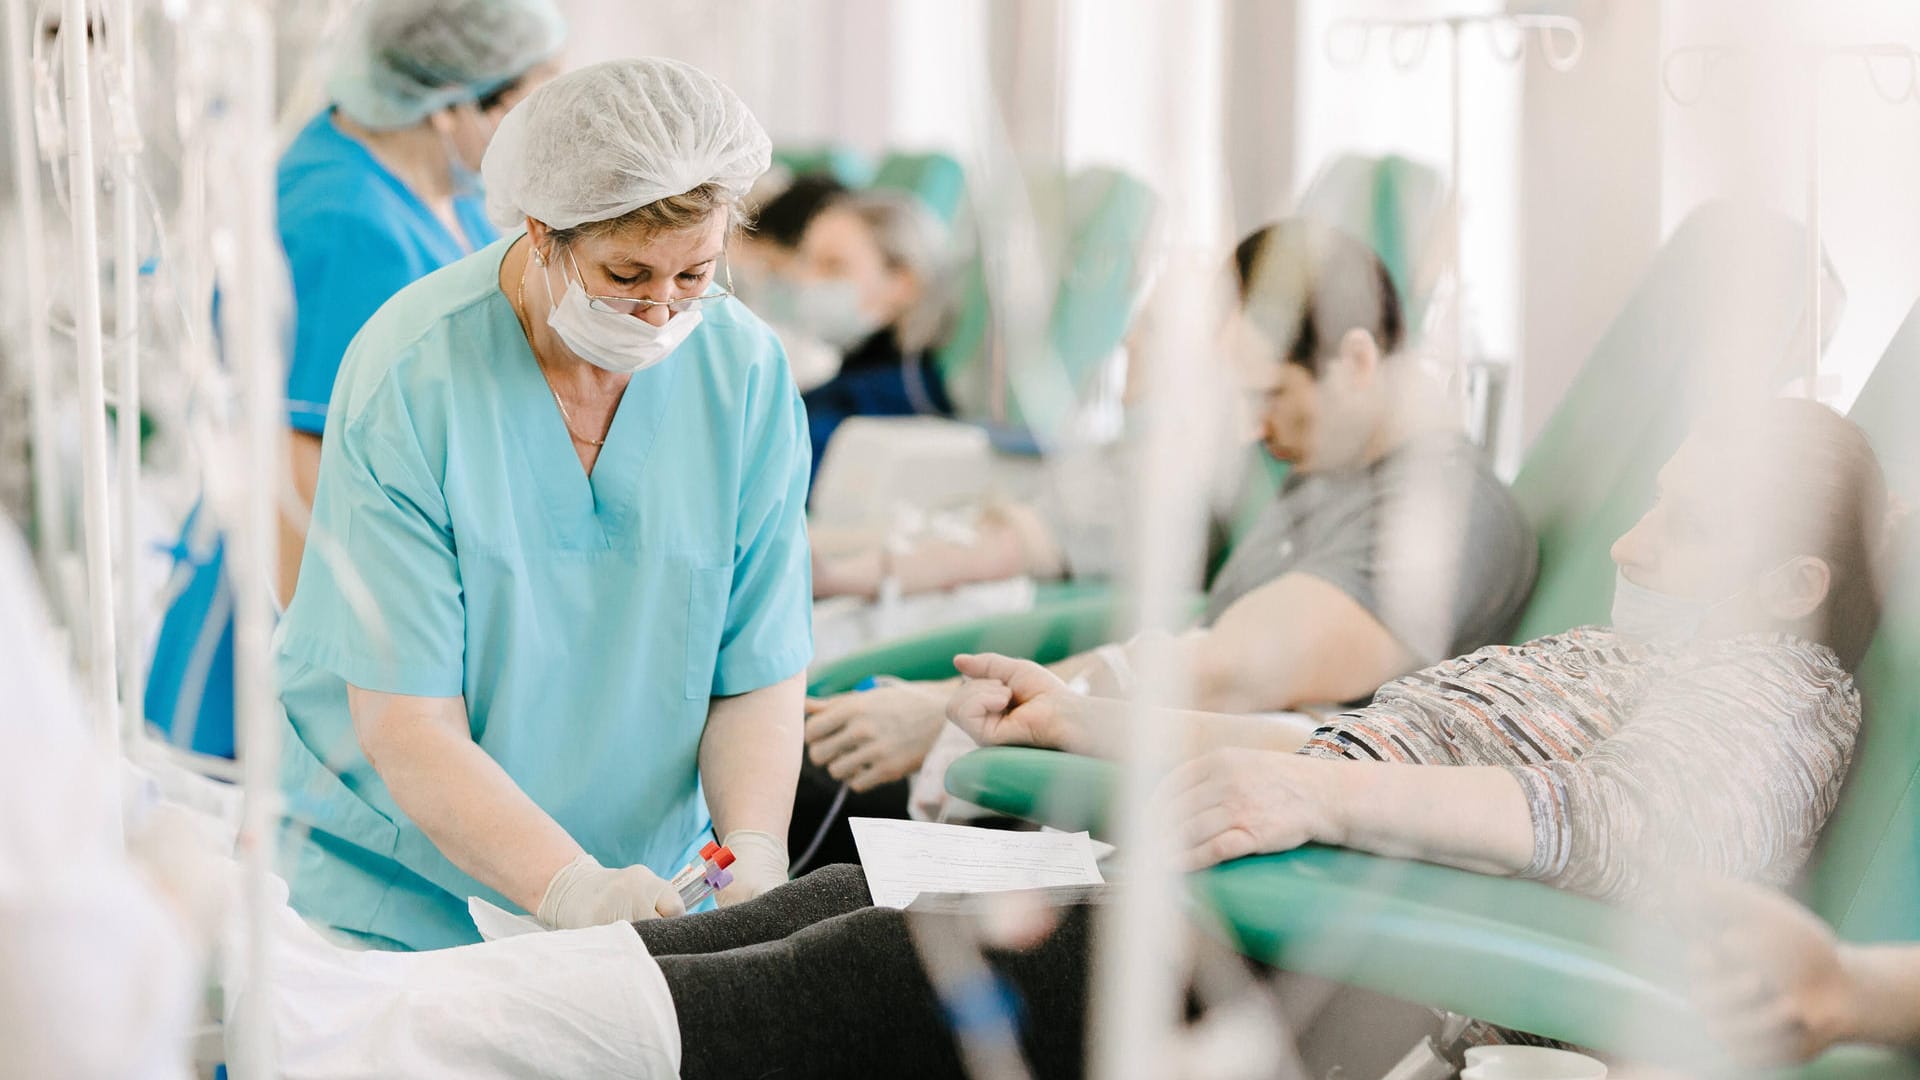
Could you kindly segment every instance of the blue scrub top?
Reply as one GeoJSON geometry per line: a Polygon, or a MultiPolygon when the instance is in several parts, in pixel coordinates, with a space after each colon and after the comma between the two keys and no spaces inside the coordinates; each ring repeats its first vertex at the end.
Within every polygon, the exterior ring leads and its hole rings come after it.
{"type": "Polygon", "coordinates": [[[469,895],[509,903],[452,865],[402,812],[359,748],[347,708],[346,687],[432,697],[465,696],[473,739],[592,855],[608,866],[642,864],[667,877],[694,855],[711,828],[696,765],[710,698],[751,692],[801,673],[810,659],[810,570],[803,512],[810,456],[804,412],[777,337],[735,300],[719,304],[668,359],[632,376],[589,479],[497,277],[510,241],[502,241],[406,288],[368,322],[347,353],[327,420],[311,533],[294,600],[279,629],[278,654],[287,725],[282,781],[288,803],[291,900],[307,916],[382,942],[419,950],[478,941],[465,906],[469,895]]]}
{"type": "Polygon", "coordinates": [[[350,341],[369,317],[404,286],[498,239],[498,233],[485,216],[484,199],[472,193],[454,199],[454,210],[465,238],[457,238],[412,190],[378,162],[364,145],[338,130],[328,109],[308,124],[280,161],[278,172],[278,226],[291,271],[296,313],[288,381],[289,422],[296,430],[321,434],[335,378],[350,341]]]}
{"type": "MultiPolygon", "coordinates": [[[[453,206],[465,238],[455,236],[412,190],[378,162],[365,146],[337,129],[330,109],[313,118],[288,149],[278,165],[278,228],[290,269],[295,311],[288,380],[289,423],[295,430],[320,434],[336,374],[350,340],[376,309],[408,283],[498,238],[478,195],[457,196],[453,206]]],[[[197,507],[174,549],[175,597],[162,621],[147,687],[146,714],[149,721],[199,752],[232,758],[234,745],[231,600],[220,537],[197,521],[197,507]]]]}

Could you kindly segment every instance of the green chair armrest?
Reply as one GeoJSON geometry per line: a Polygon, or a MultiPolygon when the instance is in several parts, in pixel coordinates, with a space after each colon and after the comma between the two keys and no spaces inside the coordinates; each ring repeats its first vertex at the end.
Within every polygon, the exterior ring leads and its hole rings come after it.
{"type": "Polygon", "coordinates": [[[1866,1046],[1844,1046],[1833,1049],[1807,1065],[1771,1073],[1768,1080],[1920,1080],[1920,1059],[1906,1052],[1866,1046]]]}
{"type": "Polygon", "coordinates": [[[872,676],[889,675],[910,680],[933,680],[953,677],[952,658],[955,654],[990,651],[1050,663],[1109,642],[1127,614],[1123,594],[1099,582],[1045,586],[1030,610],[972,620],[864,649],[824,665],[810,673],[809,693],[816,696],[846,692],[872,676]]]}
{"type": "MultiPolygon", "coordinates": [[[[1622,910],[1542,885],[1312,845],[1294,852],[1239,860],[1191,877],[1191,893],[1242,953],[1266,963],[1464,1013],[1497,1024],[1589,1046],[1620,1048],[1623,1034],[1673,1027],[1639,1020],[1685,1012],[1675,973],[1661,962],[1680,953],[1622,910]],[[1621,952],[1624,942],[1649,945],[1630,957],[1621,952]]],[[[945,784],[953,795],[997,812],[1068,829],[1104,830],[1117,768],[1110,762],[1031,748],[988,748],[969,754],[950,766],[945,784]]],[[[1670,1059],[1681,1046],[1635,1047],[1670,1059]]]]}
{"type": "MultiPolygon", "coordinates": [[[[1239,860],[1190,877],[1190,891],[1199,908],[1242,953],[1274,966],[1328,978],[1548,1037],[1640,1058],[1705,1065],[1719,1060],[1685,997],[1681,942],[1633,913],[1544,885],[1311,845],[1293,852],[1239,860]]],[[[1117,770],[1111,762],[1032,748],[988,748],[966,755],[949,768],[946,783],[950,794],[998,812],[1063,828],[1105,832],[1117,770]]],[[[1780,1080],[1827,1080],[1920,1077],[1905,1056],[1848,1047],[1801,1069],[1780,1071],[1780,1080]]]]}
{"type": "Polygon", "coordinates": [[[1099,837],[1107,831],[1110,804],[1118,769],[1112,762],[1090,757],[1027,747],[994,747],[972,751],[950,764],[943,781],[948,793],[999,814],[1073,831],[1086,830],[1099,837]]]}
{"type": "Polygon", "coordinates": [[[1701,1041],[1684,989],[1681,942],[1632,913],[1534,882],[1487,876],[1425,863],[1375,857],[1344,849],[1310,846],[1290,852],[1242,859],[1190,876],[1191,893],[1242,953],[1282,969],[1312,974],[1574,1044],[1661,1061],[1704,1063],[1718,1056],[1701,1041]]]}

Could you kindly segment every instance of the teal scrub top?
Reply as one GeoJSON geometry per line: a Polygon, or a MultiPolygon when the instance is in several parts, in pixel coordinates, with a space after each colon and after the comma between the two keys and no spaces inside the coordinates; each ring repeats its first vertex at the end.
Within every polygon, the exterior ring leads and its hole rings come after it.
{"type": "Polygon", "coordinates": [[[762,689],[804,671],[811,657],[811,588],[804,513],[810,454],[803,408],[775,334],[735,300],[712,306],[687,340],[661,363],[632,375],[590,479],[584,471],[497,276],[510,237],[404,288],[369,321],[347,351],[328,414],[310,534],[295,596],[278,630],[277,657],[287,724],[282,770],[292,902],[304,915],[383,944],[422,950],[478,941],[465,904],[469,895],[512,905],[452,865],[405,815],[360,750],[346,705],[346,685],[395,694],[466,698],[473,740],[603,865],[642,864],[667,877],[693,857],[711,830],[696,759],[710,699],[762,689]]]}

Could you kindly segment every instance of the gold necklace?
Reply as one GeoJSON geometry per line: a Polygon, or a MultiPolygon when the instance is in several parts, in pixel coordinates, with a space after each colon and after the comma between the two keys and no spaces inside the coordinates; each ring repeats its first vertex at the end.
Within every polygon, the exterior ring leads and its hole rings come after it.
{"type": "MultiPolygon", "coordinates": [[[[545,381],[562,417],[564,428],[572,439],[596,448],[604,447],[607,438],[594,439],[580,434],[575,428],[568,409],[538,357],[537,351],[533,350],[533,337],[530,318],[525,299],[525,268],[518,284],[517,297],[518,307],[517,314],[529,341],[530,351],[534,351],[536,366],[545,381]]],[[[610,431],[611,418],[608,425],[610,431]]]]}

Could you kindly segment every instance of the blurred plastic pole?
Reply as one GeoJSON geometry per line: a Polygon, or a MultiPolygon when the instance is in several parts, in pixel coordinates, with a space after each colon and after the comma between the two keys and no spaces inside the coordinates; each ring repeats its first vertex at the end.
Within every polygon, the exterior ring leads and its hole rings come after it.
{"type": "Polygon", "coordinates": [[[982,103],[975,116],[981,127],[970,143],[966,164],[979,231],[980,256],[993,324],[987,353],[989,414],[996,424],[1009,420],[1009,397],[1042,446],[1050,450],[1060,419],[1072,412],[1074,388],[1064,375],[1050,341],[1050,319],[1059,281],[1058,268],[1028,182],[1028,169],[1062,168],[1029,129],[1050,127],[1043,118],[1032,116],[1024,91],[1033,62],[1053,65],[1059,58],[1035,51],[1030,41],[1037,29],[1058,25],[1059,0],[1038,3],[996,0],[987,7],[992,42],[982,60],[987,70],[968,96],[982,103]]]}
{"type": "Polygon", "coordinates": [[[66,548],[64,506],[58,498],[57,439],[54,422],[53,360],[46,316],[48,308],[44,277],[36,270],[48,266],[34,117],[31,102],[31,24],[28,0],[4,0],[4,9],[15,200],[20,217],[20,264],[37,271],[20,275],[21,302],[25,325],[30,401],[34,536],[44,575],[51,582],[55,577],[45,572],[66,548]]]}
{"type": "MultiPolygon", "coordinates": [[[[270,13],[250,0],[232,2],[223,100],[213,101],[221,128],[216,169],[224,173],[227,209],[213,241],[219,276],[222,350],[241,385],[235,452],[219,465],[237,464],[240,473],[228,507],[229,567],[234,586],[236,735],[245,792],[240,843],[246,878],[248,985],[258,1001],[270,1003],[274,848],[280,814],[278,709],[270,644],[273,627],[278,494],[287,480],[281,327],[287,303],[274,219],[275,171],[273,40],[270,13]]],[[[228,1042],[249,1076],[276,1076],[271,1007],[263,1004],[228,1042]]]]}
{"type": "Polygon", "coordinates": [[[1805,228],[1807,246],[1808,304],[1807,364],[1804,396],[1812,400],[1820,400],[1821,360],[1824,345],[1822,232],[1821,225],[1821,96],[1823,81],[1824,56],[1815,48],[1803,60],[1807,67],[1807,122],[1805,228]]]}
{"type": "Polygon", "coordinates": [[[1465,112],[1463,104],[1464,76],[1462,50],[1463,24],[1455,19],[1445,23],[1449,46],[1448,70],[1449,88],[1449,129],[1448,200],[1451,213],[1450,270],[1453,295],[1447,310],[1444,357],[1452,390],[1465,403],[1468,399],[1468,366],[1479,359],[1468,355],[1464,258],[1464,219],[1462,191],[1465,112]]]}
{"type": "MultiPolygon", "coordinates": [[[[1156,19],[1151,55],[1139,57],[1142,77],[1157,80],[1157,110],[1141,117],[1140,130],[1166,168],[1162,193],[1168,245],[1144,351],[1145,404],[1144,455],[1133,502],[1132,623],[1140,630],[1177,630],[1186,614],[1182,607],[1200,578],[1212,439],[1200,437],[1213,428],[1219,378],[1208,290],[1219,281],[1226,240],[1209,231],[1226,196],[1220,142],[1223,13],[1217,0],[1172,6],[1141,0],[1102,4],[1108,18],[1156,19]]],[[[1172,759],[1172,735],[1165,724],[1148,722],[1147,709],[1170,699],[1188,675],[1167,662],[1142,664],[1116,805],[1118,846],[1124,865],[1097,941],[1090,1057],[1093,1076],[1169,1078],[1184,1071],[1178,1059],[1187,962],[1174,824],[1153,812],[1153,799],[1172,759]]]]}
{"type": "Polygon", "coordinates": [[[138,541],[142,412],[139,373],[139,222],[135,197],[140,165],[140,134],[134,108],[134,8],[132,0],[114,0],[107,36],[112,52],[114,81],[108,90],[109,116],[114,148],[113,191],[115,344],[118,361],[116,406],[118,466],[117,487],[119,511],[116,523],[120,590],[118,613],[122,739],[131,741],[143,728],[145,661],[140,621],[141,610],[138,541]]]}
{"type": "MultiPolygon", "coordinates": [[[[64,0],[59,34],[64,66],[69,188],[73,247],[73,309],[81,418],[83,525],[88,607],[85,677],[92,720],[101,736],[117,750],[116,677],[107,438],[100,291],[100,258],[96,198],[99,180],[95,170],[87,5],[85,0],[64,0]]],[[[44,311],[30,313],[31,318],[44,319],[44,311]]]]}

